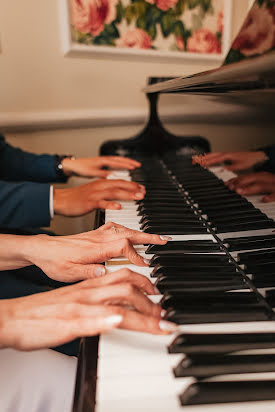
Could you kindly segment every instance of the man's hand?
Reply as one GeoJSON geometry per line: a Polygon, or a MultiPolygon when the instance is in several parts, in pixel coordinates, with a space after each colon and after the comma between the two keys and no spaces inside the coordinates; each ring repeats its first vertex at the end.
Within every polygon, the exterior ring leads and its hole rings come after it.
{"type": "Polygon", "coordinates": [[[108,167],[108,169],[127,169],[132,170],[141,166],[140,162],[128,158],[117,156],[100,156],[96,157],[73,159],[67,158],[63,159],[62,164],[64,173],[69,176],[74,175],[85,177],[107,177],[111,173],[110,170],[103,170],[103,168],[108,167]]]}
{"type": "Polygon", "coordinates": [[[148,266],[148,262],[139,255],[134,248],[132,244],[166,244],[167,240],[163,239],[161,236],[148,234],[128,229],[127,236],[115,231],[111,241],[96,242],[96,231],[87,232],[83,234],[68,236],[53,236],[41,235],[24,237],[24,243],[21,249],[22,256],[20,261],[25,263],[20,266],[25,266],[33,264],[39,267],[52,279],[63,282],[75,282],[81,280],[100,276],[105,274],[105,267],[99,264],[112,258],[124,256],[132,263],[138,266],[148,266]]]}
{"type": "Polygon", "coordinates": [[[220,152],[210,153],[203,156],[193,156],[193,164],[199,164],[203,167],[210,167],[217,164],[226,163],[226,169],[233,171],[238,171],[248,169],[254,166],[258,163],[266,160],[266,154],[262,151],[258,151],[254,152],[220,152]]]}
{"type": "Polygon", "coordinates": [[[161,320],[161,308],[149,300],[143,293],[143,289],[139,287],[140,282],[138,274],[132,274],[135,281],[131,282],[124,282],[122,278],[127,278],[127,274],[119,272],[113,274],[115,282],[110,279],[110,283],[103,281],[104,286],[99,286],[100,280],[88,280],[77,284],[52,291],[21,298],[0,301],[0,347],[9,347],[19,350],[32,350],[57,346],[83,336],[90,336],[106,332],[117,327],[155,334],[168,334],[175,331],[177,327],[172,323],[161,320]],[[126,309],[129,305],[136,310],[126,309]]]}
{"type": "Polygon", "coordinates": [[[121,180],[112,180],[100,179],[77,187],[66,189],[54,189],[54,210],[55,214],[72,217],[84,215],[97,208],[106,209],[112,209],[117,210],[121,208],[120,203],[114,200],[139,200],[144,198],[145,192],[145,188],[137,183],[121,180]]]}
{"type": "Polygon", "coordinates": [[[275,183],[275,175],[271,173],[265,172],[258,173],[254,173],[246,175],[240,176],[236,178],[230,180],[226,183],[230,189],[235,191],[241,195],[266,194],[268,194],[262,198],[264,202],[269,202],[274,201],[275,183]]]}

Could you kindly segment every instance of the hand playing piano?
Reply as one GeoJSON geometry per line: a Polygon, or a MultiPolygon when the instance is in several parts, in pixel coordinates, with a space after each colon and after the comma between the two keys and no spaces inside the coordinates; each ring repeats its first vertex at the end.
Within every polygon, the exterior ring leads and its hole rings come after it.
{"type": "Polygon", "coordinates": [[[118,200],[139,200],[144,198],[145,192],[145,188],[141,185],[135,182],[130,182],[122,180],[113,180],[99,179],[89,183],[75,187],[66,189],[54,189],[54,210],[55,214],[73,217],[84,215],[97,208],[119,210],[121,206],[118,200]]]}
{"type": "MultiPolygon", "coordinates": [[[[104,229],[71,236],[56,236],[54,237],[45,235],[29,236],[24,239],[24,246],[21,250],[22,256],[12,258],[14,262],[17,260],[25,263],[19,267],[34,264],[39,267],[52,279],[63,282],[74,282],[85,279],[101,276],[105,274],[105,267],[99,264],[112,258],[124,256],[132,263],[138,266],[148,266],[147,261],[137,253],[132,244],[166,244],[167,240],[158,235],[153,235],[127,229],[123,233],[123,227],[120,227],[120,231],[117,231],[110,228],[110,232],[114,233],[105,237],[101,235],[104,229]]],[[[2,269],[12,269],[19,266],[10,266],[2,269]]],[[[16,236],[10,236],[13,238],[19,238],[16,236]]]]}
{"type": "Polygon", "coordinates": [[[106,332],[117,327],[155,334],[168,334],[175,331],[177,327],[175,324],[161,320],[161,308],[150,301],[144,293],[151,293],[153,287],[148,280],[141,275],[125,270],[113,273],[112,277],[86,280],[75,285],[60,288],[56,290],[15,299],[3,300],[0,303],[0,348],[9,347],[19,350],[33,350],[57,346],[73,340],[79,337],[90,336],[106,332]],[[129,305],[133,310],[129,309],[129,305]]]}
{"type": "Polygon", "coordinates": [[[103,168],[114,169],[125,169],[132,170],[141,166],[139,162],[135,160],[123,157],[117,156],[101,156],[97,157],[83,158],[75,159],[67,158],[63,159],[62,164],[64,173],[69,176],[73,175],[85,177],[102,177],[106,178],[111,172],[110,170],[103,170],[103,168]]]}
{"type": "Polygon", "coordinates": [[[267,172],[260,172],[258,173],[253,173],[237,177],[230,180],[226,183],[230,189],[235,191],[241,195],[267,194],[262,198],[263,202],[270,202],[275,201],[275,174],[267,172]]]}
{"type": "Polygon", "coordinates": [[[253,152],[251,151],[249,152],[217,152],[206,154],[203,156],[193,156],[193,164],[199,164],[203,167],[209,167],[220,164],[225,163],[228,170],[233,171],[237,171],[249,169],[259,163],[263,162],[268,159],[263,151],[257,151],[253,152]]]}

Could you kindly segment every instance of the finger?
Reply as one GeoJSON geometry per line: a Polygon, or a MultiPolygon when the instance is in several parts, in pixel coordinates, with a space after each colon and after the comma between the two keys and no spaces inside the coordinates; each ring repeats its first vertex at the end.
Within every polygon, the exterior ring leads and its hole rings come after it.
{"type": "Polygon", "coordinates": [[[79,284],[79,288],[94,288],[104,286],[114,285],[122,282],[132,284],[140,290],[149,295],[153,295],[156,294],[156,290],[150,280],[144,276],[138,273],[132,271],[128,269],[122,269],[112,273],[107,276],[104,276],[84,281],[79,284]]]}
{"type": "MultiPolygon", "coordinates": [[[[90,319],[88,318],[94,319],[102,316],[107,317],[113,315],[121,315],[123,319],[119,325],[119,327],[125,329],[132,330],[154,334],[158,334],[165,335],[170,334],[176,331],[178,327],[173,323],[161,320],[157,318],[150,316],[145,315],[128,309],[116,306],[106,305],[91,305],[91,306],[79,304],[77,311],[80,315],[77,320],[82,322],[81,317],[82,312],[84,317],[90,319]],[[83,305],[83,309],[78,308],[83,305]]],[[[85,334],[81,335],[76,336],[78,337],[85,336],[85,334]]]]}
{"type": "Polygon", "coordinates": [[[150,234],[139,231],[126,228],[123,226],[112,222],[108,222],[109,228],[115,227],[115,231],[114,233],[119,237],[123,236],[125,238],[129,240],[134,244],[138,245],[139,244],[166,244],[168,240],[172,240],[169,236],[161,235],[150,234]]]}
{"type": "Polygon", "coordinates": [[[249,195],[263,193],[262,187],[261,185],[257,183],[254,183],[250,185],[245,187],[238,187],[236,188],[236,192],[241,195],[249,195]]]}
{"type": "Polygon", "coordinates": [[[96,183],[100,189],[100,190],[109,189],[119,188],[130,191],[136,192],[140,191],[144,191],[145,193],[145,187],[135,182],[127,181],[119,179],[115,179],[109,180],[103,179],[105,180],[99,180],[92,183],[96,183]]]}
{"type": "Polygon", "coordinates": [[[137,164],[137,163],[127,159],[128,160],[122,159],[124,160],[114,159],[103,159],[102,162],[102,167],[105,166],[114,169],[127,169],[132,170],[138,167],[140,167],[140,164],[137,164]]]}
{"type": "Polygon", "coordinates": [[[275,202],[275,193],[273,193],[268,195],[267,195],[262,198],[262,201],[266,203],[275,202]]]}
{"type": "Polygon", "coordinates": [[[178,326],[173,323],[162,320],[136,312],[125,309],[124,308],[123,312],[123,319],[119,327],[125,329],[143,332],[154,334],[167,335],[177,331],[178,326]]]}
{"type": "Polygon", "coordinates": [[[72,282],[76,282],[82,280],[91,278],[95,278],[103,276],[106,274],[106,270],[105,266],[97,264],[73,264],[73,266],[71,276],[68,272],[66,275],[67,276],[60,280],[68,283],[72,282]]]}
{"type": "Polygon", "coordinates": [[[132,192],[134,191],[125,190],[117,188],[113,188],[111,189],[110,189],[98,191],[94,193],[94,197],[98,197],[102,198],[106,200],[115,200],[113,199],[120,200],[140,200],[144,198],[144,192],[139,189],[137,190],[139,191],[132,192]]]}
{"type": "Polygon", "coordinates": [[[79,293],[79,302],[87,304],[93,304],[97,305],[104,304],[117,305],[124,306],[128,306],[132,307],[141,313],[151,316],[159,318],[161,317],[162,308],[158,305],[154,303],[143,293],[139,290],[133,285],[129,283],[122,283],[114,285],[101,287],[96,289],[95,288],[82,290],[79,293]]]}
{"type": "Polygon", "coordinates": [[[102,261],[105,261],[111,258],[124,256],[125,257],[132,263],[138,266],[148,266],[148,262],[141,257],[135,250],[133,246],[129,240],[127,239],[120,239],[115,242],[112,242],[104,243],[104,247],[102,251],[102,255],[101,257],[102,261]]]}
{"type": "Polygon", "coordinates": [[[141,165],[141,163],[140,162],[130,158],[121,156],[106,156],[105,159],[109,160],[107,161],[111,161],[118,162],[124,164],[128,164],[136,167],[140,167],[141,165]]]}
{"type": "Polygon", "coordinates": [[[120,210],[121,208],[121,204],[117,202],[104,200],[100,200],[96,202],[96,204],[95,208],[102,209],[116,210],[120,210]]]}
{"type": "Polygon", "coordinates": [[[256,183],[260,181],[260,176],[256,173],[252,173],[246,175],[240,176],[237,178],[236,179],[234,183],[235,183],[235,186],[240,186],[240,187],[249,185],[253,183],[256,183]]]}

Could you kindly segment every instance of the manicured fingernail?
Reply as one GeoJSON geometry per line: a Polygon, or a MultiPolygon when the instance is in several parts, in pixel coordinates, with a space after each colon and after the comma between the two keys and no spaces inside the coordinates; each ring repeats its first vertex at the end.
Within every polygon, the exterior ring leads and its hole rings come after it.
{"type": "Polygon", "coordinates": [[[244,192],[244,190],[242,189],[237,189],[236,192],[240,194],[243,194],[244,192]]]}
{"type": "Polygon", "coordinates": [[[114,326],[118,325],[122,322],[123,318],[123,316],[121,315],[113,315],[111,316],[110,316],[105,319],[105,323],[109,326],[114,326]]]}
{"type": "Polygon", "coordinates": [[[105,275],[106,271],[105,267],[102,267],[98,266],[95,271],[95,275],[98,277],[105,275]]]}
{"type": "Polygon", "coordinates": [[[148,264],[149,266],[150,260],[145,258],[144,261],[144,262],[147,266],[148,264]]]}
{"type": "Polygon", "coordinates": [[[117,203],[115,203],[114,206],[116,209],[120,209],[121,207],[121,205],[117,203]]]}
{"type": "Polygon", "coordinates": [[[179,327],[175,324],[167,321],[161,320],[159,323],[159,328],[164,331],[167,332],[175,332],[178,328],[179,327]]]}
{"type": "Polygon", "coordinates": [[[138,192],[140,193],[136,193],[135,196],[136,199],[142,199],[144,197],[144,193],[138,192]]]}
{"type": "Polygon", "coordinates": [[[166,241],[172,240],[172,237],[164,235],[160,235],[160,239],[163,240],[168,240],[166,241]]]}
{"type": "Polygon", "coordinates": [[[161,317],[164,318],[167,312],[166,310],[162,310],[161,313],[161,317]]]}
{"type": "Polygon", "coordinates": [[[145,186],[141,185],[138,185],[140,189],[141,190],[145,192],[146,188],[145,190],[145,186]]]}

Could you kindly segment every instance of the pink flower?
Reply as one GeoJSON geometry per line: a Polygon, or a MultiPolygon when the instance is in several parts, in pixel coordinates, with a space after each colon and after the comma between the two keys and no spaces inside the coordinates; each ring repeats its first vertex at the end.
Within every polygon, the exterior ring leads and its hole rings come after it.
{"type": "Polygon", "coordinates": [[[223,33],[224,25],[224,15],[223,11],[220,11],[218,15],[217,24],[217,31],[221,33],[223,33]]]}
{"type": "Polygon", "coordinates": [[[152,40],[150,36],[143,30],[138,28],[127,31],[117,42],[117,46],[120,47],[127,47],[141,49],[150,49],[152,45],[152,40]]]}
{"type": "Polygon", "coordinates": [[[209,30],[210,29],[199,29],[194,32],[192,36],[188,38],[187,43],[187,51],[191,52],[202,53],[221,53],[221,45],[216,36],[216,35],[209,30]]]}
{"type": "Polygon", "coordinates": [[[272,8],[270,11],[264,7],[260,7],[256,4],[251,10],[244,23],[239,34],[233,43],[232,48],[236,50],[240,50],[243,55],[248,56],[252,56],[258,54],[262,54],[272,48],[274,44],[275,34],[275,25],[273,21],[272,8]]]}
{"type": "Polygon", "coordinates": [[[145,0],[149,3],[152,4],[156,4],[156,6],[160,9],[164,11],[166,11],[171,8],[175,6],[178,1],[179,0],[145,0]]]}
{"type": "Polygon", "coordinates": [[[116,17],[116,6],[119,0],[71,0],[71,17],[73,26],[79,31],[83,33],[90,33],[94,36],[99,35],[104,28],[104,25],[112,22],[116,17]]]}

